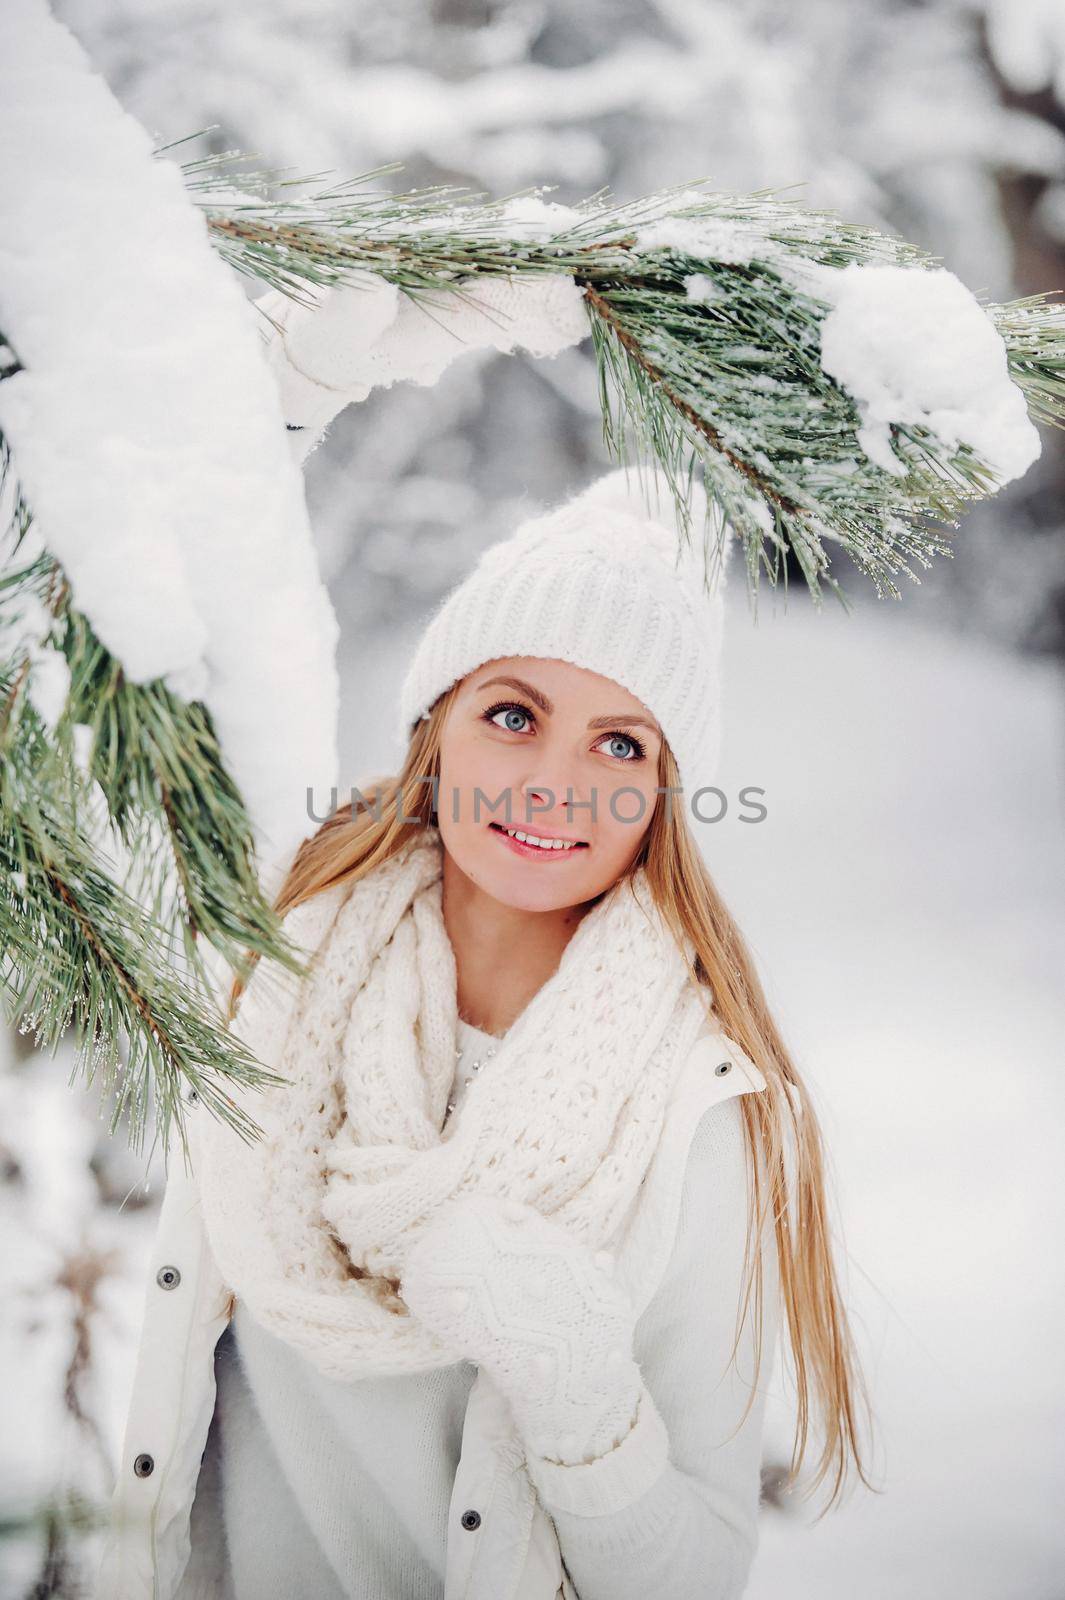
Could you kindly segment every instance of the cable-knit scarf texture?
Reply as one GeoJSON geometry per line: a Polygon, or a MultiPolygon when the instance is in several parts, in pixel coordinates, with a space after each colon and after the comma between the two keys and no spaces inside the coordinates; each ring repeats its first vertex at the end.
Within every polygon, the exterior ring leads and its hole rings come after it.
{"type": "Polygon", "coordinates": [[[485,1189],[532,1204],[594,1249],[615,1247],[658,1142],[672,1085],[705,1015],[682,954],[653,902],[643,869],[616,884],[580,922],[556,970],[516,1020],[442,1132],[456,1058],[456,965],[442,915],[442,847],[437,829],[427,826],[365,878],[318,894],[286,915],[285,930],[314,961],[302,982],[260,960],[232,1027],[264,1064],[286,1077],[284,1085],[236,1096],[265,1132],[250,1145],[201,1108],[189,1133],[208,1238],[223,1278],[262,1325],[303,1352],[325,1375],[341,1380],[418,1371],[451,1363],[455,1357],[407,1309],[399,1294],[406,1255],[439,1204],[462,1191],[485,1189]]]}

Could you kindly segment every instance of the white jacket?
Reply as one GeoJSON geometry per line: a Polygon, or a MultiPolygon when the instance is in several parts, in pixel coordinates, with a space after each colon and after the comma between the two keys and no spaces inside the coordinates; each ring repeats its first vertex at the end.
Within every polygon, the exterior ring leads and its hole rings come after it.
{"type": "MultiPolygon", "coordinates": [[[[95,1591],[96,1600],[172,1600],[189,1558],[191,1510],[215,1401],[214,1350],[235,1303],[215,1264],[202,1223],[195,1174],[186,1171],[180,1150],[173,1156],[147,1276],[145,1314],[104,1553],[95,1591]]],[[[482,1369],[469,1395],[451,1503],[444,1600],[580,1600],[564,1569],[556,1528],[515,1457],[515,1433],[505,1402],[482,1369]],[[462,1515],[471,1508],[481,1514],[476,1530],[462,1524],[462,1515]]],[[[702,1032],[677,1078],[658,1146],[617,1253],[620,1265],[628,1252],[666,1267],[676,1232],[689,1147],[703,1112],[724,1099],[765,1089],[765,1080],[747,1056],[716,1027],[702,1032]]],[[[567,1507],[580,1511],[582,1484],[597,1478],[596,1495],[601,1494],[604,1470],[623,1469],[626,1446],[640,1448],[634,1434],[600,1461],[565,1469],[567,1507]]],[[[658,1284],[641,1284],[646,1305],[658,1284]]],[[[190,1118],[207,1115],[200,1103],[186,1112],[190,1118]]]]}

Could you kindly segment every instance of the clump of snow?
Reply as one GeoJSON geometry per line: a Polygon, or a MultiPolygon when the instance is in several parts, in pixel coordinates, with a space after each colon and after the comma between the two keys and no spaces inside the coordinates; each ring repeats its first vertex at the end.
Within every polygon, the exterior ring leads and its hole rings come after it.
{"type": "MultiPolygon", "coordinates": [[[[308,785],[335,783],[338,689],[334,660],[337,624],[317,567],[299,469],[288,450],[279,397],[262,352],[257,320],[234,276],[211,249],[203,215],[188,197],[176,165],[153,157],[150,136],[119,106],[71,33],[51,16],[43,0],[9,0],[0,11],[0,208],[5,218],[0,280],[3,330],[25,369],[0,384],[0,421],[44,543],[66,571],[76,603],[134,683],[160,679],[185,698],[202,697],[212,714],[226,761],[265,848],[288,849],[307,833],[304,799],[308,785]]],[[[42,703],[52,708],[61,683],[41,678],[42,703]]]]}
{"type": "Polygon", "coordinates": [[[686,298],[697,303],[708,303],[723,297],[723,292],[711,277],[706,274],[696,273],[685,276],[682,280],[686,298]]]}
{"type": "Polygon", "coordinates": [[[822,324],[821,349],[823,369],[854,397],[863,420],[857,437],[867,456],[890,474],[903,477],[908,469],[891,448],[890,424],[919,424],[933,431],[949,449],[968,443],[986,462],[1002,484],[1022,475],[1040,455],[1040,438],[1029,417],[1023,392],[1009,377],[1006,346],[985,311],[957,277],[946,269],[853,264],[835,271],[832,308],[822,324]]]}
{"type": "MultiPolygon", "coordinates": [[[[70,685],[70,672],[65,656],[48,641],[54,622],[53,615],[34,591],[24,588],[8,598],[0,615],[0,659],[27,659],[29,668],[27,690],[31,702],[48,727],[54,728],[67,702],[70,685]]],[[[22,544],[20,555],[24,554],[28,545],[33,541],[35,530],[31,525],[22,544]]]]}
{"type": "Polygon", "coordinates": [[[546,240],[587,220],[579,210],[553,202],[546,202],[534,195],[515,197],[500,208],[505,221],[508,235],[514,239],[546,240]]]}
{"type": "Polygon", "coordinates": [[[691,217],[663,216],[646,222],[634,230],[635,250],[672,249],[689,255],[732,265],[748,265],[755,260],[765,261],[772,252],[771,244],[760,230],[751,224],[732,219],[709,216],[691,217]]]}
{"type": "Polygon", "coordinates": [[[48,727],[54,729],[68,700],[70,688],[70,670],[65,658],[58,649],[47,649],[40,652],[33,664],[28,683],[28,694],[35,708],[48,727]]]}

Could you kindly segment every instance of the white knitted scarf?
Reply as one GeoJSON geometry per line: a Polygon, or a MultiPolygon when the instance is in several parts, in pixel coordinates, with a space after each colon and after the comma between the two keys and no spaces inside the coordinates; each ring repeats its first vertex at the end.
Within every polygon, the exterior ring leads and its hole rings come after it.
{"type": "Polygon", "coordinates": [[[235,1096],[265,1132],[250,1144],[201,1107],[190,1121],[190,1140],[208,1238],[222,1277],[262,1325],[303,1352],[325,1375],[342,1380],[449,1365],[455,1356],[408,1312],[399,1294],[406,1255],[436,1207],[453,1195],[478,1187],[534,1205],[594,1249],[616,1247],[658,1142],[672,1085],[706,1015],[682,953],[654,904],[643,869],[618,883],[584,916],[553,974],[513,1024],[445,1127],[444,1118],[455,1065],[457,967],[442,915],[442,847],[436,827],[417,828],[401,850],[354,884],[341,884],[296,907],[285,919],[286,932],[315,960],[303,982],[260,960],[232,1028],[264,1064],[286,1076],[285,1085],[235,1096]]]}

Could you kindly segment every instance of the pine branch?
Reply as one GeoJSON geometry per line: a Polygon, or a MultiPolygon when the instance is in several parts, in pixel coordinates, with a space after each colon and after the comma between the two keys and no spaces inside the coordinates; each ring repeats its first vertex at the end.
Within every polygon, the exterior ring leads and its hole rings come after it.
{"type": "MultiPolygon", "coordinates": [[[[507,208],[531,190],[495,201],[449,186],[394,193],[366,189],[371,180],[403,169],[396,162],[337,184],[246,168],[253,158],[230,152],[188,162],[182,169],[219,252],[234,268],[309,304],[313,290],[348,282],[354,268],[377,273],[416,298],[474,274],[570,272],[588,302],[607,450],[617,461],[653,457],[665,472],[690,541],[689,485],[700,466],[710,505],[701,538],[708,583],[731,535],[742,542],[750,600],[755,604],[760,576],[787,584],[786,552],[791,551],[816,602],[825,586],[845,605],[843,590],[830,570],[834,548],[842,550],[881,596],[901,597],[895,580],[952,553],[949,534],[970,504],[997,491],[996,474],[968,443],[945,443],[932,429],[911,423],[891,427],[898,476],[867,457],[858,437],[862,421],[856,401],[821,367],[820,334],[830,307],[818,294],[815,270],[858,264],[928,269],[938,260],[916,246],[766,190],[743,196],[704,190],[700,179],[629,203],[607,204],[605,190],[563,213],[558,229],[521,227],[507,208]],[[690,223],[706,235],[699,249],[641,243],[639,232],[663,221],[690,223]],[[688,292],[694,278],[705,288],[698,299],[688,292]]],[[[985,310],[1007,344],[1011,376],[1024,392],[1033,419],[1060,424],[1065,418],[1065,311],[1039,297],[985,310]]]]}
{"type": "Polygon", "coordinates": [[[0,573],[0,983],[8,1019],[52,1052],[73,1027],[76,1069],[112,1103],[110,1133],[126,1120],[131,1147],[140,1151],[149,1121],[167,1150],[173,1123],[187,1155],[182,1089],[190,1088],[244,1139],[262,1132],[229,1092],[233,1086],[261,1088],[278,1081],[214,1015],[217,1002],[203,941],[236,971],[251,950],[298,974],[307,970],[258,884],[248,816],[224,766],[206,707],[183,702],[158,683],[131,684],[75,607],[61,567],[43,550],[26,557],[33,517],[15,476],[10,449],[0,434],[0,545],[10,545],[8,563],[0,573]],[[50,650],[65,661],[71,680],[64,710],[55,725],[46,725],[32,698],[35,670],[50,650]],[[125,856],[124,871],[105,851],[107,833],[125,856]],[[48,637],[29,638],[35,632],[49,619],[48,637]]]}
{"type": "Polygon", "coordinates": [[[65,651],[71,674],[68,720],[87,727],[90,745],[88,770],[107,800],[109,818],[133,857],[138,896],[168,926],[181,931],[186,959],[197,965],[201,932],[232,966],[247,949],[266,954],[276,945],[276,919],[263,900],[253,865],[253,838],[243,804],[224,765],[208,711],[200,702],[186,703],[158,682],[142,685],[126,681],[120,665],[100,643],[83,615],[70,611],[65,651]],[[154,857],[147,852],[145,822],[163,835],[154,857]]]}
{"type": "Polygon", "coordinates": [[[1007,347],[1011,376],[1025,392],[1032,417],[1048,425],[1065,427],[1065,306],[1050,303],[1051,296],[1063,291],[1051,291],[987,308],[1007,347]]]}
{"type": "MultiPolygon", "coordinates": [[[[73,1024],[77,1071],[84,1071],[88,1086],[101,1074],[103,1094],[114,1097],[110,1133],[128,1117],[131,1146],[140,1150],[153,1104],[155,1130],[167,1147],[173,1120],[185,1145],[180,1099],[183,1084],[194,1088],[211,1108],[247,1138],[261,1131],[230,1097],[226,1084],[261,1086],[282,1080],[262,1067],[240,1041],[211,1020],[205,997],[182,981],[170,930],[104,870],[99,843],[88,826],[88,794],[66,794],[67,805],[57,804],[56,753],[30,703],[18,704],[19,739],[7,738],[0,770],[0,944],[4,951],[2,970],[8,1019],[36,1032],[35,1042],[53,1051],[73,1024]]],[[[0,670],[0,692],[9,700],[12,684],[8,672],[0,670]]]]}

